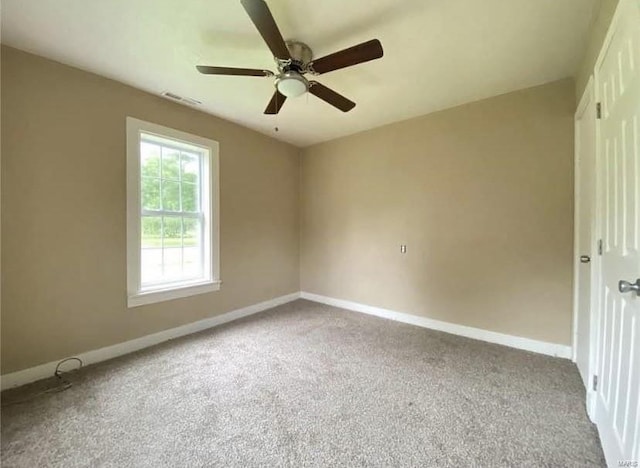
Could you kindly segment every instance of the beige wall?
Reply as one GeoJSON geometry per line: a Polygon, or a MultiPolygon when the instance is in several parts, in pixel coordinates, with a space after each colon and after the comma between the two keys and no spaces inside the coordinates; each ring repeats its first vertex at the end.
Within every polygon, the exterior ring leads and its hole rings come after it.
{"type": "Polygon", "coordinates": [[[572,169],[574,86],[567,80],[474,103],[306,148],[300,162],[298,149],[239,126],[118,83],[3,46],[2,53],[2,304],[2,374],[174,327],[302,289],[307,291],[475,327],[568,345],[571,319],[572,169]],[[220,141],[221,199],[221,268],[224,284],[219,292],[131,309],[126,308],[125,158],[125,117],[129,115],[220,141]],[[406,256],[398,252],[401,243],[409,245],[406,256]]]}
{"type": "Polygon", "coordinates": [[[107,79],[8,48],[2,48],[2,296],[2,374],[174,327],[299,290],[298,217],[299,150],[253,131],[107,79]],[[125,171],[125,119],[128,115],[216,140],[220,143],[221,265],[222,289],[218,292],[132,309],[126,308],[125,171]]]}
{"type": "Polygon", "coordinates": [[[576,97],[578,102],[582,95],[595,66],[595,63],[599,54],[610,23],[619,0],[600,0],[600,7],[597,12],[590,30],[585,53],[576,77],[576,97]]]}
{"type": "Polygon", "coordinates": [[[572,80],[566,80],[481,101],[303,149],[301,175],[301,290],[469,326],[561,344],[569,344],[571,330],[573,142],[574,87],[572,80]],[[408,244],[408,254],[400,254],[400,244],[408,244]]]}

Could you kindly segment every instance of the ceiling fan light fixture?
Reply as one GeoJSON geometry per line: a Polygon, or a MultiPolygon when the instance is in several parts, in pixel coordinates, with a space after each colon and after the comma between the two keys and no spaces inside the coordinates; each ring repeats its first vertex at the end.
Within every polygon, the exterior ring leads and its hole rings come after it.
{"type": "Polygon", "coordinates": [[[241,4],[273,55],[277,69],[276,73],[266,70],[258,69],[199,65],[195,68],[204,75],[222,75],[264,77],[275,77],[275,91],[264,112],[267,116],[277,114],[287,99],[310,93],[332,106],[344,112],[349,112],[357,104],[315,80],[309,81],[302,76],[306,74],[319,75],[377,59],[383,57],[383,49],[379,39],[373,39],[316,59],[308,45],[296,40],[285,41],[265,0],[240,0],[241,4]]]}
{"type": "Polygon", "coordinates": [[[307,80],[297,72],[290,71],[281,75],[279,79],[277,80],[276,85],[277,90],[283,95],[290,98],[299,96],[308,91],[309,86],[307,80]]]}

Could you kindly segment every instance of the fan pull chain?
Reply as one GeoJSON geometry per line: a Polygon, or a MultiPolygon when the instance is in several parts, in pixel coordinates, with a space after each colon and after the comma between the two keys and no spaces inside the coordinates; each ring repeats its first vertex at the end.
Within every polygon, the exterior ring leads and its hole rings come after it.
{"type": "MultiPolygon", "coordinates": [[[[274,130],[276,133],[279,132],[278,121],[278,115],[279,111],[274,114],[275,118],[275,125],[274,130]]],[[[275,98],[275,105],[276,109],[279,109],[278,101],[279,97],[279,95],[276,91],[275,98]]]]}

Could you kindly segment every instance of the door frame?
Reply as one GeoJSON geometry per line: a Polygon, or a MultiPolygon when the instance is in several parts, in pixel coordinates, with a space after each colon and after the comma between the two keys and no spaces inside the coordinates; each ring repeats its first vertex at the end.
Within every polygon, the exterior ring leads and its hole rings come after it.
{"type": "MultiPolygon", "coordinates": [[[[572,347],[572,360],[575,364],[577,360],[577,343],[578,323],[579,281],[578,283],[580,263],[579,258],[581,254],[580,238],[581,231],[580,220],[580,210],[581,206],[580,195],[582,186],[578,162],[582,148],[580,146],[581,139],[579,122],[581,121],[590,103],[595,102],[594,85],[594,80],[593,75],[591,75],[585,88],[574,116],[574,221],[574,229],[573,252],[574,256],[573,267],[573,314],[572,347]]],[[[594,138],[594,148],[597,144],[594,138]]]]}
{"type": "MultiPolygon", "coordinates": [[[[594,74],[592,74],[588,81],[574,116],[574,200],[573,289],[572,360],[575,364],[577,360],[577,343],[580,286],[579,281],[580,255],[584,253],[585,247],[580,245],[580,237],[581,233],[580,218],[581,205],[580,194],[584,186],[580,179],[579,161],[582,148],[580,146],[580,122],[590,105],[597,105],[594,74]]],[[[591,258],[590,279],[589,367],[588,372],[589,377],[586,389],[586,407],[589,417],[593,422],[595,397],[593,399],[593,390],[590,384],[597,369],[597,324],[599,319],[598,300],[598,294],[596,287],[600,264],[597,252],[597,241],[599,237],[598,224],[599,219],[598,202],[598,127],[598,123],[596,120],[593,143],[594,157],[593,174],[591,221],[591,237],[588,249],[591,258]]]]}

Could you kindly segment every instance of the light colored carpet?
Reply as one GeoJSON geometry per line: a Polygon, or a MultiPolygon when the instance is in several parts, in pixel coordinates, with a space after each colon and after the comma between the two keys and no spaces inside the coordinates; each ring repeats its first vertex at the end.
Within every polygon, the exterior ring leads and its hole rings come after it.
{"type": "MultiPolygon", "coordinates": [[[[47,394],[25,403],[2,408],[2,467],[79,466],[150,467],[255,466],[604,466],[597,434],[585,415],[582,384],[573,363],[411,326],[300,300],[245,319],[88,368],[73,376],[74,386],[63,393],[47,394]]],[[[42,383],[3,393],[4,404],[24,397],[42,388],[42,383]]]]}

